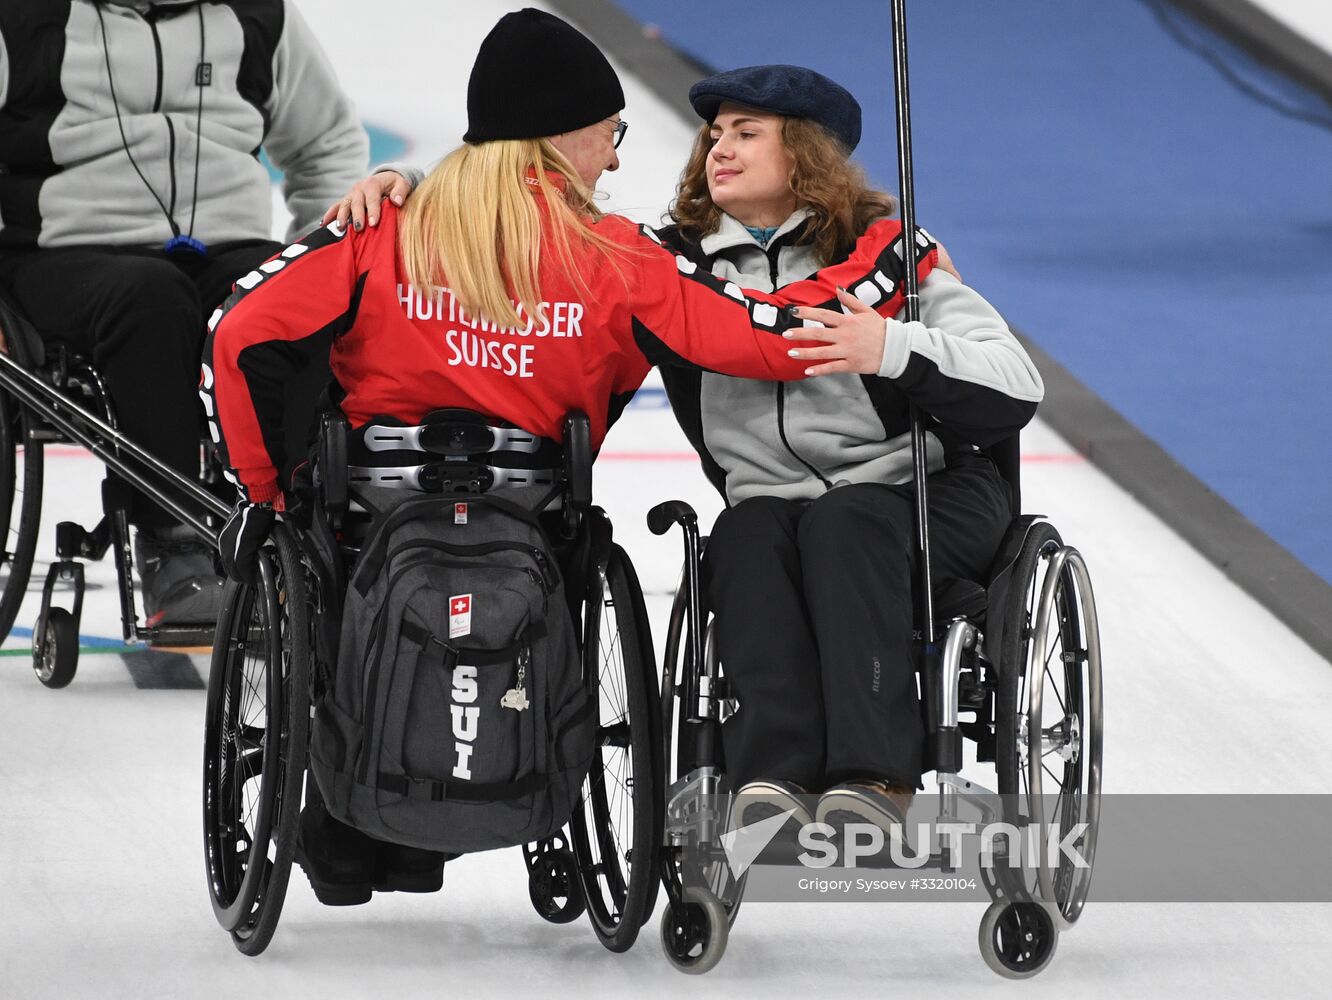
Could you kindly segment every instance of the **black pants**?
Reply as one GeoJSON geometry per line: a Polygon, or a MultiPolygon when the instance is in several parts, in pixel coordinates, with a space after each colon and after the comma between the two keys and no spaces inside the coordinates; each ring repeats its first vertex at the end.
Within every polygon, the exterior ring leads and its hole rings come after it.
{"type": "MultiPolygon", "coordinates": [[[[860,776],[916,788],[922,769],[924,735],[915,682],[912,593],[916,564],[912,486],[860,484],[837,487],[809,504],[768,497],[751,498],[720,514],[706,548],[705,573],[721,662],[741,707],[723,727],[724,752],[733,787],[761,778],[794,781],[812,792],[860,776]]],[[[1010,493],[987,457],[966,453],[929,478],[932,572],[935,577],[983,579],[1011,519],[1010,493]]]]}
{"type": "MultiPolygon", "coordinates": [[[[198,392],[200,358],[208,317],[228,296],[233,282],[280,249],[282,245],[261,240],[217,245],[205,257],[191,253],[171,254],[148,248],[78,247],[3,252],[0,256],[0,281],[48,344],[62,345],[90,360],[106,380],[122,431],[161,461],[188,476],[198,476],[201,414],[198,392]]],[[[173,523],[166,511],[136,496],[130,514],[135,524],[155,526],[173,523]]]]}

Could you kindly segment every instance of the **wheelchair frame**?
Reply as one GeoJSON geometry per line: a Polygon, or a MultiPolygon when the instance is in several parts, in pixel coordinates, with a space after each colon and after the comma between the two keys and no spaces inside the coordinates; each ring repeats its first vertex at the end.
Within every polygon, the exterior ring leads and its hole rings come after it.
{"type": "MultiPolygon", "coordinates": [[[[1101,781],[1102,733],[1101,663],[1095,603],[1084,559],[1040,516],[1026,515],[1013,521],[986,592],[965,591],[938,607],[947,625],[943,646],[932,653],[923,643],[917,672],[927,735],[925,769],[936,773],[938,806],[935,827],[957,823],[962,802],[980,811],[983,824],[1001,820],[1027,834],[1038,847],[1034,865],[1010,871],[1005,846],[995,853],[1000,863],[981,873],[991,901],[978,930],[981,955],[993,970],[1008,978],[1028,978],[1049,965],[1060,932],[1073,927],[1085,904],[1095,855],[1101,781]],[[1077,847],[1088,868],[1050,857],[1044,833],[1054,821],[1065,831],[1082,821],[1089,827],[1077,847]],[[962,775],[963,738],[977,743],[977,761],[995,761],[998,790],[986,788],[962,775]],[[1064,715],[1048,719],[1042,696],[1048,676],[1064,715]],[[1054,809],[1047,812],[1046,774],[1059,782],[1054,809]],[[1052,659],[1064,669],[1063,695],[1050,671],[1052,659]],[[1053,753],[1064,762],[1062,779],[1045,764],[1053,753]]],[[[663,753],[667,768],[661,875],[669,898],[661,929],[663,950],[681,972],[704,973],[721,960],[743,896],[745,873],[737,879],[730,868],[724,838],[730,828],[730,800],[720,748],[720,728],[731,702],[731,692],[719,665],[700,580],[702,546],[693,509],[679,501],[668,501],[649,512],[649,528],[658,534],[681,525],[686,559],[668,627],[661,679],[663,753]]],[[[796,864],[795,852],[777,845],[759,863],[796,864]]],[[[949,871],[941,842],[933,845],[925,869],[949,871]]],[[[870,866],[899,867],[878,856],[870,866]]]]}
{"type": "MultiPolygon", "coordinates": [[[[309,538],[279,521],[260,561],[259,586],[228,583],[209,680],[203,788],[205,859],[215,917],[242,953],[256,956],[268,946],[280,916],[293,857],[306,760],[311,699],[321,697],[325,669],[313,630],[326,613],[355,548],[338,546],[345,565],[328,573],[309,538]]],[[[579,587],[577,626],[584,682],[599,701],[596,755],[566,830],[523,848],[531,900],[540,917],[563,924],[587,911],[597,937],[611,951],[627,950],[654,908],[658,885],[656,866],[661,824],[656,696],[651,637],[641,591],[628,558],[614,542],[608,518],[591,503],[591,449],[588,419],[576,414],[565,421],[564,470],[564,535],[588,562],[564,573],[567,588],[579,587]],[[632,821],[628,837],[613,824],[617,817],[632,821]],[[613,801],[616,790],[632,798],[626,809],[613,801]]],[[[338,526],[351,498],[345,476],[347,453],[345,421],[325,417],[314,467],[316,504],[311,533],[338,526]]],[[[441,496],[468,497],[467,490],[445,490],[441,496]]]]}
{"type": "MultiPolygon", "coordinates": [[[[217,525],[230,513],[228,506],[191,479],[164,464],[119,431],[112,401],[101,375],[89,364],[57,348],[48,359],[32,326],[11,303],[0,303],[0,322],[7,336],[10,354],[0,354],[0,415],[8,439],[0,442],[12,477],[19,445],[23,446],[25,488],[15,511],[15,482],[0,483],[8,516],[6,530],[18,520],[16,544],[4,554],[5,579],[0,586],[0,640],[8,634],[27,589],[40,524],[42,449],[47,442],[70,442],[84,447],[127,482],[140,489],[206,542],[216,545],[217,525]]],[[[180,646],[210,644],[213,627],[153,626],[139,623],[133,584],[133,561],[127,513],[129,490],[121,483],[108,481],[103,484],[103,517],[91,531],[70,520],[56,524],[56,555],[43,586],[41,607],[33,636],[33,667],[41,683],[55,689],[71,683],[77,669],[80,624],[85,583],[81,559],[101,560],[110,548],[115,560],[124,641],[180,646]],[[71,609],[52,604],[56,582],[68,582],[73,592],[71,609]]]]}

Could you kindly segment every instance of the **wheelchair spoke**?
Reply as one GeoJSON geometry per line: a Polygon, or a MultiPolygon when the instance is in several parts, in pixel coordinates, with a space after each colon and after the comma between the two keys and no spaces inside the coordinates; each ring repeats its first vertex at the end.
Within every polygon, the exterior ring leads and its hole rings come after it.
{"type": "Polygon", "coordinates": [[[261,745],[259,748],[250,751],[241,756],[237,763],[237,770],[244,775],[241,781],[246,781],[261,777],[263,772],[263,749],[261,745]]]}
{"type": "Polygon", "coordinates": [[[1050,670],[1047,662],[1044,673],[1050,682],[1050,689],[1060,708],[1063,713],[1067,715],[1067,710],[1065,706],[1064,700],[1060,693],[1058,683],[1050,670]]]}

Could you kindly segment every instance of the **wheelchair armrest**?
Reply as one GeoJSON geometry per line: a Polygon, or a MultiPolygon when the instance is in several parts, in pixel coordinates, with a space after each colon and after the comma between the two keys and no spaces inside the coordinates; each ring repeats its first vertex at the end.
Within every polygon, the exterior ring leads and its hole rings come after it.
{"type": "Polygon", "coordinates": [[[579,411],[566,415],[564,422],[563,462],[568,488],[568,502],[575,511],[585,511],[590,507],[592,498],[592,472],[593,458],[590,440],[590,422],[588,417],[579,411]]]}
{"type": "Polygon", "coordinates": [[[348,501],[347,452],[347,438],[348,426],[345,416],[339,412],[326,412],[321,414],[316,468],[318,477],[316,483],[320,493],[323,507],[337,522],[346,510],[348,501]]]}

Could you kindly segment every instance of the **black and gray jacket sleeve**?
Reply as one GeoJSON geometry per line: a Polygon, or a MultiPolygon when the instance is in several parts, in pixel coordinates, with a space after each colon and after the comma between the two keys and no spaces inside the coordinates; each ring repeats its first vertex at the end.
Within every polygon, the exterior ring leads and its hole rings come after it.
{"type": "Polygon", "coordinates": [[[981,295],[946,272],[936,269],[920,285],[920,321],[908,323],[893,319],[887,321],[884,357],[879,374],[946,428],[967,442],[984,447],[1015,433],[1030,421],[1045,390],[1037,369],[997,311],[981,295]]]}

